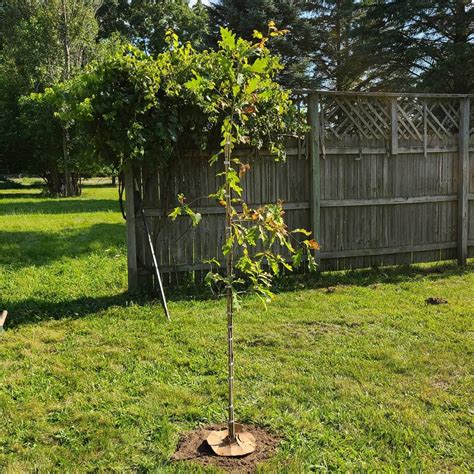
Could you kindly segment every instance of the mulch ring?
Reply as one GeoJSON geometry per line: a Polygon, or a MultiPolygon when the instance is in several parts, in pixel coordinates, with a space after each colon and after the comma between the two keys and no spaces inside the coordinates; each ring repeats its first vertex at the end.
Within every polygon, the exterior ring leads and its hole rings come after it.
{"type": "Polygon", "coordinates": [[[255,472],[257,463],[269,458],[273,454],[280,439],[276,436],[259,427],[248,425],[244,425],[245,431],[249,431],[255,436],[257,444],[256,450],[252,453],[242,457],[222,457],[215,455],[208,445],[206,440],[209,434],[213,430],[221,430],[227,427],[225,424],[220,424],[202,427],[196,430],[184,434],[180,440],[176,452],[172,457],[172,461],[190,461],[204,466],[208,466],[212,465],[230,472],[249,473],[255,472]]]}

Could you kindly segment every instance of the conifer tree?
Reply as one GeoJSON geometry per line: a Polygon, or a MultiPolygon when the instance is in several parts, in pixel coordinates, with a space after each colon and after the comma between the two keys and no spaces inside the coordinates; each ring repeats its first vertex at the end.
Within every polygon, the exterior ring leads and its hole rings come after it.
{"type": "Polygon", "coordinates": [[[393,90],[417,90],[439,92],[468,93],[473,91],[474,65],[474,5],[468,0],[399,0],[387,2],[381,0],[374,2],[363,2],[359,7],[359,13],[356,26],[353,33],[355,38],[353,63],[365,71],[364,81],[360,84],[362,88],[393,90]]]}

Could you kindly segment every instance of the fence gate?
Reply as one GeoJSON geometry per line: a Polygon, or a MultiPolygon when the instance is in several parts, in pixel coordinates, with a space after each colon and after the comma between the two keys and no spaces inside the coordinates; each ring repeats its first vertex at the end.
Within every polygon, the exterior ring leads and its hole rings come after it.
{"type": "MultiPolygon", "coordinates": [[[[474,149],[474,110],[467,95],[318,92],[304,93],[300,98],[303,109],[307,111],[310,131],[306,140],[288,141],[286,162],[276,162],[266,153],[243,148],[238,150],[242,160],[249,160],[251,169],[244,178],[246,202],[256,205],[283,199],[289,228],[303,227],[312,230],[321,247],[318,257],[321,271],[455,259],[461,264],[474,255],[474,159],[468,160],[474,149]]],[[[126,178],[129,285],[132,289],[152,281],[151,258],[137,209],[136,193],[140,192],[151,227],[159,265],[168,284],[180,281],[186,273],[200,279],[208,267],[205,261],[214,258],[222,260],[224,208],[206,197],[217,188],[216,168],[208,165],[209,154],[191,150],[183,155],[171,168],[161,171],[149,164],[141,168],[129,169],[126,178]],[[198,228],[189,228],[189,221],[184,217],[172,222],[165,215],[175,206],[177,193],[184,193],[195,209],[204,216],[198,228]]]]}

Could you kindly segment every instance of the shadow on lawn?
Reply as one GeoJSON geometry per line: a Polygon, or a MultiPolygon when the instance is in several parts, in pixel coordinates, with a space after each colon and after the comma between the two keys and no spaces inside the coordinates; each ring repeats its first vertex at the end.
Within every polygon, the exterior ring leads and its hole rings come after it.
{"type": "MultiPolygon", "coordinates": [[[[410,282],[425,278],[433,281],[452,276],[460,276],[474,271],[474,261],[466,267],[460,267],[454,263],[449,261],[420,265],[410,265],[339,271],[310,274],[291,275],[279,278],[275,281],[273,292],[278,293],[284,293],[302,290],[319,289],[340,286],[352,286],[367,287],[380,284],[397,284],[410,282]]],[[[203,284],[195,285],[190,278],[187,283],[183,279],[180,286],[164,287],[169,301],[196,300],[207,300],[217,297],[203,284]]]]}
{"type": "Polygon", "coordinates": [[[12,193],[4,193],[0,192],[0,200],[5,199],[29,199],[40,198],[38,197],[44,198],[44,197],[40,192],[30,193],[16,193],[18,192],[12,193]]]}
{"type": "Polygon", "coordinates": [[[25,195],[17,194],[4,194],[0,196],[3,197],[0,201],[0,215],[25,214],[34,214],[38,213],[45,214],[57,214],[78,213],[95,212],[120,211],[118,200],[110,199],[93,199],[71,198],[45,198],[39,195],[33,195],[29,196],[25,192],[25,195]],[[20,197],[42,197],[42,199],[37,201],[21,202],[14,202],[10,201],[20,197]]]}
{"type": "MultiPolygon", "coordinates": [[[[427,278],[433,281],[451,276],[456,276],[466,274],[474,270],[473,264],[463,268],[451,263],[443,263],[422,267],[392,267],[388,268],[359,270],[321,274],[310,277],[298,276],[284,279],[278,282],[276,289],[278,293],[308,289],[326,288],[332,286],[341,285],[368,286],[376,284],[395,284],[413,281],[422,278],[427,278]]],[[[32,298],[12,303],[3,302],[10,314],[6,327],[11,328],[26,324],[35,323],[46,320],[57,320],[65,318],[77,318],[84,317],[113,306],[127,307],[131,302],[139,305],[152,304],[156,305],[157,317],[164,316],[156,292],[152,297],[144,293],[125,293],[100,297],[86,297],[58,302],[32,298]]],[[[189,284],[180,288],[165,288],[168,301],[201,300],[217,299],[205,286],[189,284]]]]}
{"type": "Polygon", "coordinates": [[[380,284],[395,284],[404,283],[417,280],[421,278],[427,278],[433,281],[451,276],[463,275],[474,270],[474,266],[472,263],[466,267],[461,267],[452,261],[446,261],[427,264],[406,265],[387,267],[376,267],[372,268],[327,272],[310,275],[295,275],[282,278],[278,281],[276,286],[277,291],[295,291],[304,288],[309,289],[326,288],[340,285],[343,286],[358,286],[365,287],[380,284]]]}
{"type": "Polygon", "coordinates": [[[125,223],[99,223],[85,228],[70,230],[65,230],[60,233],[33,231],[0,231],[0,263],[20,267],[31,265],[46,265],[65,257],[73,258],[90,253],[104,251],[110,248],[121,248],[125,250],[125,223]]]}
{"type": "Polygon", "coordinates": [[[6,324],[6,328],[13,328],[22,325],[41,322],[47,320],[59,320],[65,318],[80,318],[108,308],[112,306],[127,306],[128,302],[131,298],[127,293],[124,293],[115,295],[102,297],[84,297],[68,301],[53,302],[45,300],[31,298],[19,302],[9,303],[3,302],[9,314],[6,324]]]}

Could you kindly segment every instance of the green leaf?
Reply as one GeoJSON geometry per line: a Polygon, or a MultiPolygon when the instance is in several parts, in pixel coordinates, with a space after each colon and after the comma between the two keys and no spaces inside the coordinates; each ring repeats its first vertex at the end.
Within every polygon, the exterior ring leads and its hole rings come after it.
{"type": "Polygon", "coordinates": [[[230,236],[227,240],[223,246],[222,251],[223,249],[223,254],[226,255],[232,250],[234,241],[234,237],[232,236],[230,236]]]}
{"type": "Polygon", "coordinates": [[[181,215],[182,208],[181,207],[177,207],[173,209],[168,215],[169,218],[174,221],[179,215],[181,215]]]}
{"type": "Polygon", "coordinates": [[[235,34],[231,33],[233,32],[228,29],[223,27],[220,28],[221,38],[220,45],[229,49],[234,49],[235,47],[235,34]]]}
{"type": "Polygon", "coordinates": [[[265,73],[269,63],[268,58],[264,57],[265,58],[257,58],[254,62],[249,68],[250,71],[255,73],[259,73],[260,74],[265,73]]]}
{"type": "Polygon", "coordinates": [[[245,89],[245,91],[247,94],[251,94],[259,87],[260,79],[259,77],[255,76],[250,79],[245,89]]]}
{"type": "Polygon", "coordinates": [[[298,228],[293,230],[292,229],[291,233],[300,233],[305,235],[306,236],[310,236],[311,234],[311,232],[305,229],[301,228],[298,228]]]}
{"type": "Polygon", "coordinates": [[[303,255],[303,251],[300,247],[292,257],[292,262],[293,266],[297,268],[298,267],[301,265],[303,255]]]}

